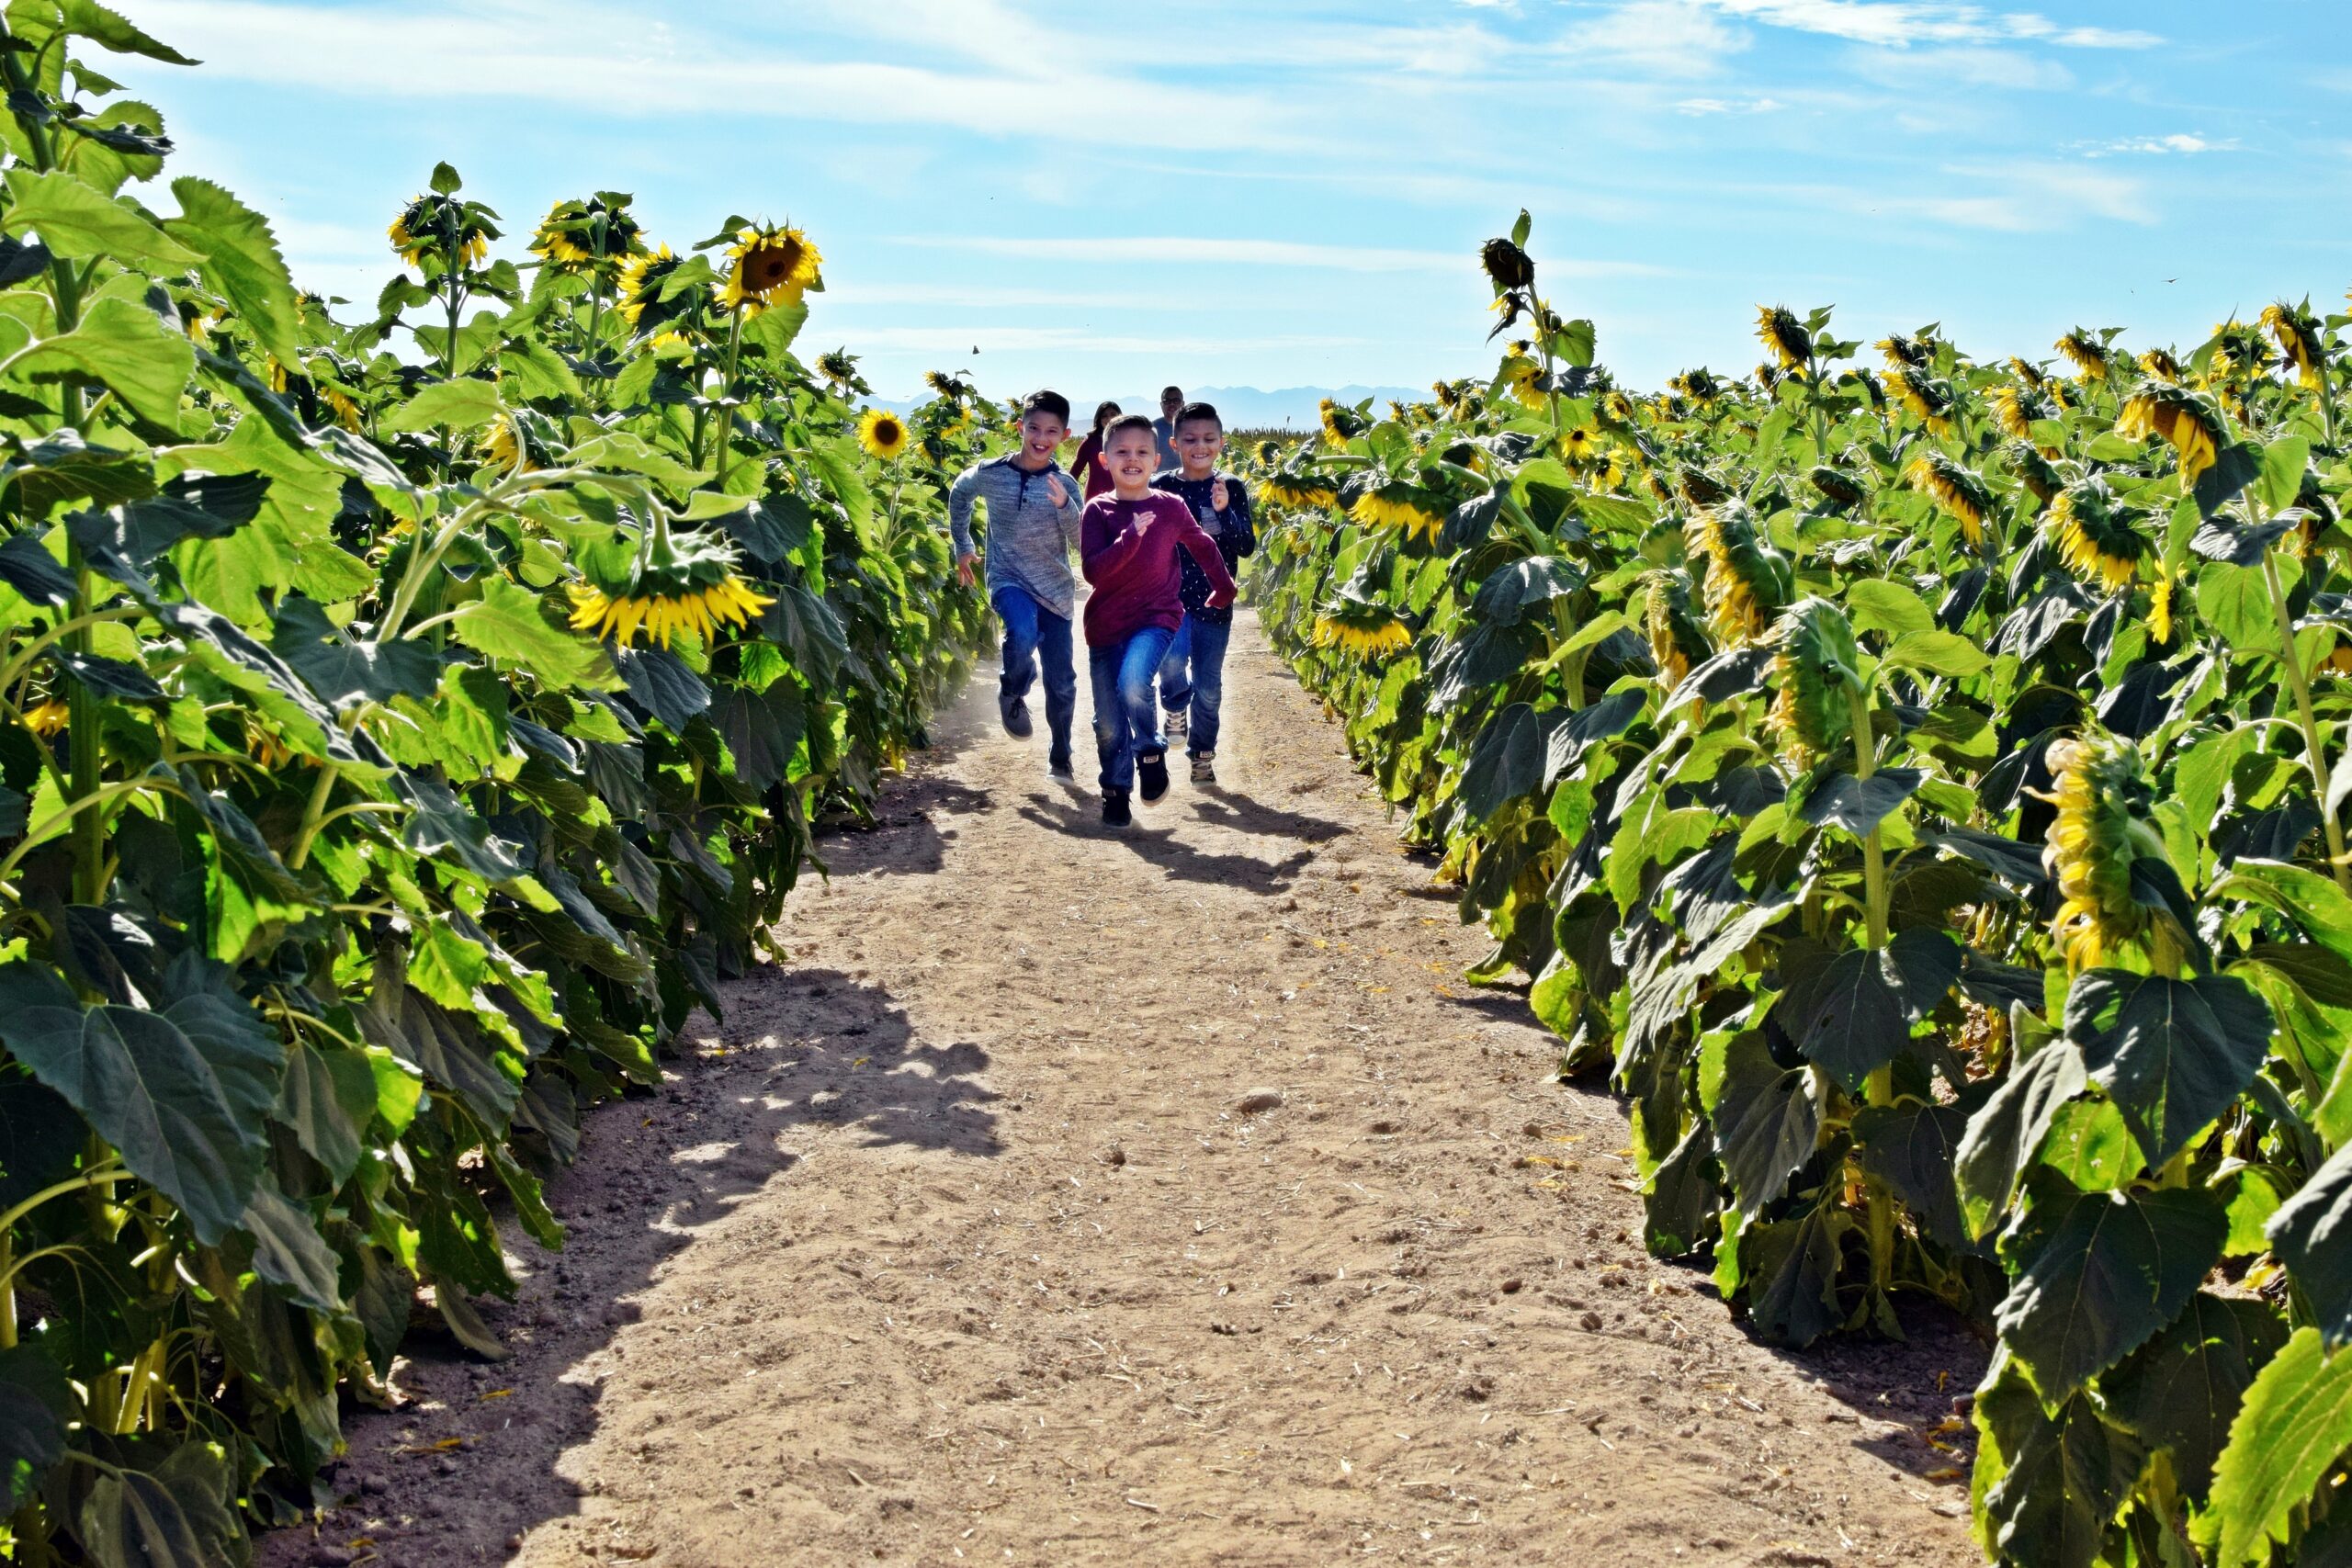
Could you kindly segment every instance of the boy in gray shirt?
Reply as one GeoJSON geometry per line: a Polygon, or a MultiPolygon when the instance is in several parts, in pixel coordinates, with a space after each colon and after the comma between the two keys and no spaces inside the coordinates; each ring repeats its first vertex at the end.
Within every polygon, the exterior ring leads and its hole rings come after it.
{"type": "Polygon", "coordinates": [[[977,556],[969,522],[974,500],[985,500],[989,529],[985,577],[991,604],[1003,629],[999,709],[1004,728],[1018,739],[1034,731],[1025,699],[1042,660],[1051,770],[1060,776],[1071,775],[1070,739],[1076,705],[1072,635],[1076,585],[1068,557],[1079,542],[1082,501],[1079,486],[1058,468],[1055,453],[1067,435],[1069,404],[1059,393],[1041,389],[1023,400],[1020,446],[1012,455],[971,466],[956,480],[949,492],[949,519],[960,581],[969,586],[977,556]]]}

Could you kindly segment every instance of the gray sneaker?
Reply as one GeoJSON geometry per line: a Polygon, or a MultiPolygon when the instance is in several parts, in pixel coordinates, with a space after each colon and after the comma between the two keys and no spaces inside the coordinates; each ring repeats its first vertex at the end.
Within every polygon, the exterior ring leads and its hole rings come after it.
{"type": "Polygon", "coordinates": [[[1189,732],[1189,716],[1187,708],[1177,708],[1165,711],[1163,715],[1165,738],[1172,742],[1185,738],[1189,732]]]}
{"type": "Polygon", "coordinates": [[[1214,753],[1195,753],[1191,758],[1191,782],[1197,785],[1213,785],[1217,782],[1214,767],[1214,753]]]}

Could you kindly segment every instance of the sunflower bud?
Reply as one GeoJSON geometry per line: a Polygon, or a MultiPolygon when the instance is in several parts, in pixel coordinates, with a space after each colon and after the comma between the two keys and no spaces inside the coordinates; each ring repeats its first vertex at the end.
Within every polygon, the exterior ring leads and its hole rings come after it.
{"type": "Polygon", "coordinates": [[[2169,864],[2159,830],[2150,817],[2154,796],[2141,758],[2132,743],[2105,734],[2052,741],[2046,755],[2057,784],[2050,798],[2057,808],[2042,859],[2057,883],[2063,901],[2051,928],[2072,974],[2100,965],[2122,950],[2139,945],[2163,968],[2177,967],[2185,945],[2171,917],[2142,904],[2132,893],[2132,864],[2143,858],[2169,864]]]}
{"type": "Polygon", "coordinates": [[[1809,596],[1788,608],[1774,628],[1774,668],[1778,689],[1771,719],[1785,741],[1808,760],[1825,757],[1850,744],[1853,727],[1852,683],[1860,661],[1854,634],[1845,614],[1834,602],[1809,596]]]}

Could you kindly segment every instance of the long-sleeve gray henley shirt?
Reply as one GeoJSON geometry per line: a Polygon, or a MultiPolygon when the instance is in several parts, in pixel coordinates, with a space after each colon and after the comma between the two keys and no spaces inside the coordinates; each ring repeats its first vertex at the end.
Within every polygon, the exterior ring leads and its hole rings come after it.
{"type": "Polygon", "coordinates": [[[986,501],[989,535],[985,580],[991,597],[1001,587],[1013,586],[1027,592],[1042,607],[1065,619],[1074,618],[1076,585],[1069,557],[1079,542],[1083,500],[1080,484],[1054,462],[1033,473],[1008,457],[971,466],[953,483],[948,499],[949,524],[957,556],[974,551],[969,515],[975,499],[986,501]],[[1059,507],[1052,502],[1051,476],[1059,476],[1065,501],[1059,507]]]}

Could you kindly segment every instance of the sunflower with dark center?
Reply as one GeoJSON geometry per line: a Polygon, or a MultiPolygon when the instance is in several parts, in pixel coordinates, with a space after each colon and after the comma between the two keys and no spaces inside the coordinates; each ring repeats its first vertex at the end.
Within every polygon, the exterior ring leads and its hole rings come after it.
{"type": "Polygon", "coordinates": [[[1317,615],[1310,638],[1315,647],[1340,651],[1367,660],[1381,660],[1409,649],[1413,639],[1409,626],[1393,612],[1382,605],[1340,598],[1324,608],[1317,615]]]}
{"type": "Polygon", "coordinates": [[[1890,394],[1939,437],[1950,435],[1952,394],[1947,382],[1908,369],[1890,368],[1884,377],[1890,394]]]}
{"type": "Polygon", "coordinates": [[[2211,395],[2161,383],[2146,386],[2126,400],[2115,426],[2116,434],[2131,440],[2158,435],[2173,446],[2177,456],[2183,493],[2192,491],[2199,476],[2213,466],[2227,437],[2227,423],[2219,405],[2211,395]]]}
{"type": "Polygon", "coordinates": [[[797,300],[808,288],[820,284],[820,254],[803,231],[787,225],[765,227],[749,226],[738,231],[737,243],[727,252],[733,264],[718,293],[721,308],[749,315],[770,306],[797,300]]]}
{"type": "Polygon", "coordinates": [[[858,439],[865,451],[873,457],[885,461],[894,460],[905,452],[910,441],[910,429],[899,416],[888,409],[868,409],[860,418],[858,424],[858,439]]]}
{"type": "Polygon", "coordinates": [[[2050,522],[2061,559],[2077,574],[2102,581],[2110,589],[2121,589],[2133,580],[2140,563],[2156,554],[2154,542],[2142,528],[2140,514],[2120,503],[2105,479],[2094,476],[2065,487],[2052,504],[2050,522]]]}
{"type": "Polygon", "coordinates": [[[2171,916],[2151,909],[2134,895],[2134,863],[2144,860],[2170,865],[2160,829],[2151,817],[2155,796],[2138,750],[2128,741],[2103,733],[2052,741],[2045,756],[2057,783],[2046,798],[2057,807],[2042,858],[2064,899],[2051,928],[2071,974],[2105,965],[2126,950],[2143,950],[2160,973],[2177,971],[2188,947],[2171,916]]]}
{"type": "Polygon", "coordinates": [[[1845,614],[1834,602],[1809,596],[1788,607],[1772,631],[1777,693],[1771,715],[1773,726],[1792,750],[1809,761],[1826,757],[1850,745],[1853,721],[1852,689],[1860,661],[1854,633],[1845,614]]]}
{"type": "Polygon", "coordinates": [[[1810,359],[1813,345],[1807,330],[1785,306],[1758,306],[1757,337],[1777,359],[1782,368],[1794,369],[1802,367],[1810,359]]]}
{"type": "Polygon", "coordinates": [[[1993,494],[1977,474],[1941,453],[1928,452],[1914,459],[1905,473],[1906,482],[1914,489],[1928,494],[1939,506],[1960,523],[1964,539],[1973,549],[1983,547],[1986,520],[1996,505],[1993,494]]]}
{"type": "Polygon", "coordinates": [[[2172,354],[2160,346],[2143,351],[2136,358],[2136,363],[2143,375],[2153,379],[2169,382],[2178,382],[2182,377],[2181,367],[2172,354]]]}
{"type": "Polygon", "coordinates": [[[1348,441],[1365,433],[1370,427],[1370,422],[1355,411],[1339,404],[1329,397],[1318,401],[1318,418],[1326,440],[1335,446],[1344,446],[1348,441]]]}
{"type": "Polygon", "coordinates": [[[946,372],[933,370],[925,373],[923,378],[926,386],[939,398],[959,404],[967,401],[973,396],[973,389],[969,384],[946,372]]]}
{"type": "Polygon", "coordinates": [[[627,647],[643,631],[649,646],[667,648],[675,635],[688,631],[707,641],[725,626],[745,626],[775,600],[755,591],[736,570],[736,552],[722,540],[701,535],[676,536],[660,530],[639,555],[625,581],[612,583],[582,582],[569,590],[575,608],[571,626],[627,647]]]}
{"type": "Polygon", "coordinates": [[[1487,242],[1480,250],[1481,265],[1498,294],[1529,288],[1534,281],[1534,264],[1520,245],[1508,238],[1497,237],[1487,242]]]}
{"type": "Polygon", "coordinates": [[[2032,423],[2037,420],[2054,416],[2055,409],[2029,387],[2004,384],[1991,388],[1986,396],[1996,424],[2006,435],[2020,440],[2033,440],[2032,423]]]}

